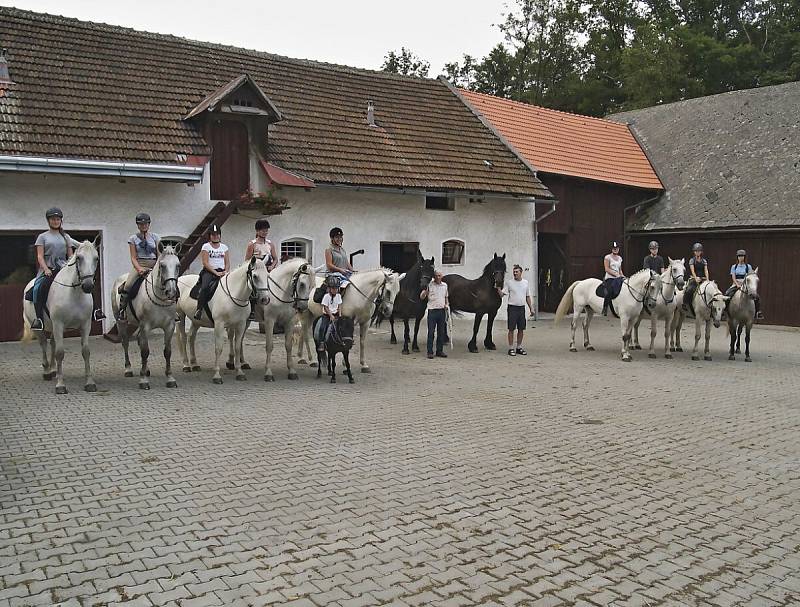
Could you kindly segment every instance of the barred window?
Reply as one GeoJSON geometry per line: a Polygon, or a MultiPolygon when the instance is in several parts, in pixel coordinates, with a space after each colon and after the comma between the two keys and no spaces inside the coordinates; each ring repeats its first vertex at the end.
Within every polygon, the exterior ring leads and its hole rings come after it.
{"type": "Polygon", "coordinates": [[[311,249],[310,242],[304,239],[295,238],[283,241],[280,246],[280,256],[282,261],[285,260],[298,257],[310,259],[311,249]]]}
{"type": "Polygon", "coordinates": [[[448,265],[458,265],[463,264],[464,250],[464,242],[459,240],[452,239],[444,242],[442,245],[442,263],[448,265]]]}

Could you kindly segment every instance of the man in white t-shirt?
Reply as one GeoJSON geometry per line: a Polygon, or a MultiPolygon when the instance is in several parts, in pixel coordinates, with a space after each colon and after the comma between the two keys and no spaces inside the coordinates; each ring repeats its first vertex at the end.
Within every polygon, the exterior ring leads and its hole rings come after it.
{"type": "Polygon", "coordinates": [[[506,282],[502,294],[508,296],[507,315],[508,339],[508,355],[512,356],[528,354],[522,346],[526,326],[525,305],[526,303],[532,316],[534,313],[528,280],[522,278],[522,267],[516,263],[513,267],[513,279],[506,282]],[[516,329],[516,349],[514,345],[514,335],[516,329]]]}
{"type": "Polygon", "coordinates": [[[433,279],[429,284],[420,294],[420,299],[427,299],[427,320],[428,324],[427,345],[427,357],[430,359],[434,358],[433,346],[434,332],[436,336],[436,357],[447,358],[447,354],[443,350],[446,327],[446,312],[449,305],[449,298],[448,285],[442,281],[443,273],[435,270],[433,279]]]}

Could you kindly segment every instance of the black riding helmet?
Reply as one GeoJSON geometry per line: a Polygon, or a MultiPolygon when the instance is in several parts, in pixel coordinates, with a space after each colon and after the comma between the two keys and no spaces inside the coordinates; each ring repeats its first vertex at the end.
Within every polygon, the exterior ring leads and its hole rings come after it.
{"type": "Polygon", "coordinates": [[[269,221],[265,218],[259,218],[255,223],[255,230],[258,231],[264,229],[270,229],[270,225],[269,221]]]}
{"type": "Polygon", "coordinates": [[[340,227],[335,227],[331,229],[329,234],[330,238],[333,238],[339,236],[343,236],[343,231],[340,227]]]}
{"type": "Polygon", "coordinates": [[[136,224],[143,223],[151,223],[151,218],[149,214],[143,212],[137,214],[135,220],[136,224]]]}
{"type": "Polygon", "coordinates": [[[209,231],[209,235],[213,234],[217,234],[221,235],[221,228],[217,225],[215,224],[210,227],[209,231]]]}
{"type": "Polygon", "coordinates": [[[701,243],[697,242],[693,244],[692,248],[692,252],[699,251],[703,252],[703,246],[701,243]]]}
{"type": "Polygon", "coordinates": [[[46,219],[53,217],[63,218],[63,213],[61,209],[57,207],[49,208],[46,212],[46,219]]]}
{"type": "Polygon", "coordinates": [[[610,245],[611,248],[620,248],[620,244],[616,241],[612,241],[610,245]]]}

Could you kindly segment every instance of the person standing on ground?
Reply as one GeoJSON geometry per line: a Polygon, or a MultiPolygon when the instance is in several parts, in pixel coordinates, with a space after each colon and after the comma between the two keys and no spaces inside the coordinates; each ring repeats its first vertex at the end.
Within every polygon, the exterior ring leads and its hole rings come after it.
{"type": "Polygon", "coordinates": [[[433,344],[435,332],[436,338],[436,357],[446,358],[447,354],[443,351],[444,339],[446,328],[446,312],[449,305],[448,285],[442,281],[443,273],[435,270],[433,279],[429,284],[420,294],[420,299],[427,300],[427,321],[428,325],[427,342],[427,358],[434,358],[433,344]]]}
{"type": "Polygon", "coordinates": [[[522,346],[526,326],[525,303],[529,308],[531,317],[534,315],[530,290],[528,281],[522,278],[522,267],[516,263],[513,267],[513,279],[506,282],[501,295],[508,295],[507,310],[508,344],[508,355],[512,356],[528,354],[522,346]],[[516,349],[514,345],[514,335],[516,329],[516,349]]]}

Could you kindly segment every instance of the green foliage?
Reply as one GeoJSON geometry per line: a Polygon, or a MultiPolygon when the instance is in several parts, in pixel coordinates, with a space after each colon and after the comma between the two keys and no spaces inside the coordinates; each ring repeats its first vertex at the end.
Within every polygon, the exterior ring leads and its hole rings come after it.
{"type": "Polygon", "coordinates": [[[401,47],[400,52],[390,51],[384,56],[384,62],[381,67],[382,71],[398,74],[422,77],[427,77],[430,69],[430,64],[405,47],[401,47]]]}
{"type": "Polygon", "coordinates": [[[244,208],[251,207],[255,207],[259,209],[261,215],[269,216],[278,215],[291,208],[286,198],[278,194],[274,186],[269,188],[266,192],[254,192],[250,189],[246,190],[238,199],[238,204],[244,208]]]}

